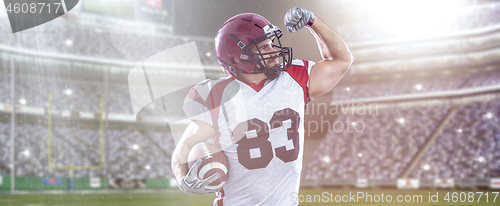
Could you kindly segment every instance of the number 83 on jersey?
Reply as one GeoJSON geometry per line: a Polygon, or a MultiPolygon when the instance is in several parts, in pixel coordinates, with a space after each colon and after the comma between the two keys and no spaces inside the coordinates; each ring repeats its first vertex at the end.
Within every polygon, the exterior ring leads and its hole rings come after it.
{"type": "Polygon", "coordinates": [[[239,123],[232,132],[237,144],[238,161],[246,168],[250,170],[264,168],[270,163],[274,156],[286,163],[294,161],[298,158],[300,146],[299,139],[299,130],[300,118],[299,113],[289,108],[287,108],[275,112],[270,120],[269,124],[257,118],[250,119],[246,121],[239,123]],[[273,147],[270,140],[270,130],[279,128],[286,129],[286,136],[274,137],[272,138],[284,138],[293,143],[293,149],[287,149],[286,146],[273,147]],[[260,153],[260,155],[254,155],[260,153]]]}

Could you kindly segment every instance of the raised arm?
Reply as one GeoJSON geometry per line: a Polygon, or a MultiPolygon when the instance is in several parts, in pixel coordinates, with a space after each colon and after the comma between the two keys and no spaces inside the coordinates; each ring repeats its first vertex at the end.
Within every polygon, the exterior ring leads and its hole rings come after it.
{"type": "Polygon", "coordinates": [[[309,97],[312,99],[323,95],[330,91],[341,79],[346,73],[353,62],[353,58],[351,53],[343,39],[319,19],[311,12],[301,8],[296,7],[289,10],[285,16],[285,24],[289,32],[294,32],[304,27],[307,27],[316,40],[322,59],[311,68],[309,79],[309,97]]]}
{"type": "Polygon", "coordinates": [[[308,28],[312,35],[315,37],[322,59],[311,68],[309,79],[309,97],[312,99],[323,95],[330,91],[341,79],[346,73],[350,67],[353,61],[352,55],[349,49],[341,37],[316,17],[314,17],[314,24],[308,28]]]}

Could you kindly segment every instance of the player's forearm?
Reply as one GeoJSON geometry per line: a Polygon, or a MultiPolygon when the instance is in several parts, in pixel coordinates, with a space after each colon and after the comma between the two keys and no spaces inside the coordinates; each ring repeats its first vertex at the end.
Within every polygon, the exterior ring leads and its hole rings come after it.
{"type": "Polygon", "coordinates": [[[199,143],[207,140],[215,135],[215,130],[208,124],[204,122],[198,121],[192,121],[188,126],[185,131],[182,138],[179,141],[172,155],[172,162],[171,160],[173,174],[174,174],[177,180],[188,174],[189,169],[187,163],[190,150],[195,145],[199,143]]]}
{"type": "Polygon", "coordinates": [[[184,144],[178,144],[175,149],[172,155],[172,158],[171,165],[173,173],[177,180],[188,174],[188,168],[187,161],[190,148],[184,144]]]}
{"type": "Polygon", "coordinates": [[[311,32],[315,38],[323,60],[327,60],[344,61],[350,64],[353,60],[352,55],[348,47],[341,37],[315,16],[314,18],[314,22],[311,27],[308,27],[311,32]]]}

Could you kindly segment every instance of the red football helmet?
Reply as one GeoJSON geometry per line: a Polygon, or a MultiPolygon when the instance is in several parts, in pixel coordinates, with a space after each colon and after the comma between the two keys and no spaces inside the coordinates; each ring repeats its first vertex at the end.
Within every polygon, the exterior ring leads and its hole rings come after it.
{"type": "Polygon", "coordinates": [[[282,47],[280,40],[282,33],[280,29],[272,24],[266,19],[258,14],[248,13],[244,13],[232,17],[223,24],[216,35],[215,46],[218,59],[225,72],[236,76],[236,72],[253,74],[260,73],[265,73],[269,79],[275,79],[281,71],[289,67],[292,59],[292,47],[282,47]],[[251,51],[251,45],[255,45],[256,49],[259,43],[268,39],[271,39],[273,43],[272,47],[277,51],[263,53],[260,51],[257,53],[251,51]],[[282,58],[282,64],[277,67],[269,67],[266,62],[267,59],[273,59],[275,58],[282,58]],[[239,63],[235,62],[235,58],[240,59],[239,63]],[[264,59],[264,55],[270,56],[264,59]]]}

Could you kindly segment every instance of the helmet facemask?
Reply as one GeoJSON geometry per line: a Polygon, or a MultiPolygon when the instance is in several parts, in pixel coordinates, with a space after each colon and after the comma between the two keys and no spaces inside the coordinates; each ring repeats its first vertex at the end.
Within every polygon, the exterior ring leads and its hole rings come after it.
{"type": "Polygon", "coordinates": [[[240,58],[242,62],[251,64],[255,64],[255,67],[251,73],[251,74],[264,73],[268,79],[274,79],[278,77],[281,71],[287,69],[291,65],[292,55],[292,47],[283,47],[280,40],[282,34],[281,30],[277,27],[270,24],[264,27],[265,35],[260,36],[248,43],[243,50],[240,58]],[[272,46],[276,51],[264,53],[259,49],[258,45],[270,38],[272,42],[272,46]],[[280,64],[279,66],[269,65],[267,63],[268,60],[272,60],[277,59],[280,64]],[[251,51],[252,44],[256,48],[257,52],[251,51]]]}

